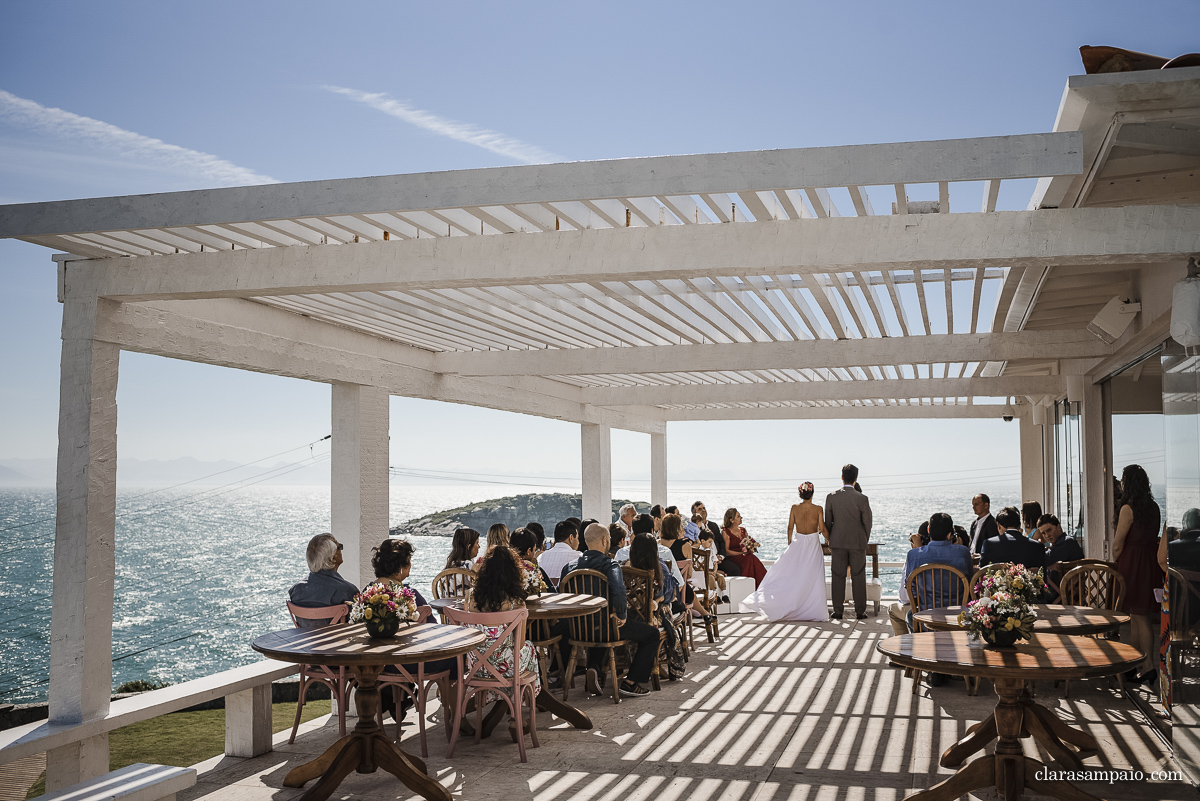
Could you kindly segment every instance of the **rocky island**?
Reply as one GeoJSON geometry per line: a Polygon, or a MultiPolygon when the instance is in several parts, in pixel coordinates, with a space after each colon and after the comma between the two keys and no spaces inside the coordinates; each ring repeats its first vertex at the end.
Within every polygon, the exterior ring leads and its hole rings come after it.
{"type": "MultiPolygon", "coordinates": [[[[488,528],[495,523],[504,523],[511,531],[532,521],[539,522],[545,527],[547,536],[551,537],[556,523],[569,517],[580,517],[582,503],[580,494],[548,493],[532,493],[478,502],[454,509],[437,512],[405,522],[390,529],[391,536],[435,536],[452,537],[456,528],[468,527],[485,534],[488,528]]],[[[622,499],[612,500],[613,520],[620,507],[632,501],[622,499]]],[[[650,505],[645,502],[633,502],[640,512],[649,511],[650,505]]]]}

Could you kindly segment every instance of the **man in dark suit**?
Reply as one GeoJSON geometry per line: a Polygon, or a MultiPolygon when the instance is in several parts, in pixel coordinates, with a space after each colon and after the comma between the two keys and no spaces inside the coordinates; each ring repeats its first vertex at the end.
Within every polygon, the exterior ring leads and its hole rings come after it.
{"type": "Polygon", "coordinates": [[[1000,534],[1000,530],[996,520],[990,513],[990,500],[987,494],[981,493],[972,498],[972,506],[977,518],[972,524],[970,531],[970,546],[972,553],[981,553],[983,542],[1000,534]]]}
{"type": "Polygon", "coordinates": [[[1045,550],[1041,544],[1027,538],[1021,530],[1021,512],[1012,506],[1003,509],[996,517],[996,523],[1003,529],[1002,533],[985,541],[981,553],[980,568],[994,563],[1008,562],[1021,565],[1030,570],[1036,570],[1045,566],[1045,550]]]}
{"type": "Polygon", "coordinates": [[[728,576],[741,576],[741,570],[738,564],[727,558],[725,541],[719,526],[708,519],[707,510],[702,501],[697,501],[692,504],[691,510],[693,515],[700,514],[705,520],[698,526],[708,529],[713,535],[714,544],[717,550],[718,565],[717,569],[728,576]]]}
{"type": "Polygon", "coordinates": [[[849,567],[857,619],[866,619],[865,555],[872,525],[872,514],[868,498],[854,488],[859,472],[856,466],[847,463],[842,470],[843,488],[826,496],[824,520],[828,533],[832,556],[831,573],[833,612],[830,619],[842,619],[845,597],[845,575],[849,567]]]}

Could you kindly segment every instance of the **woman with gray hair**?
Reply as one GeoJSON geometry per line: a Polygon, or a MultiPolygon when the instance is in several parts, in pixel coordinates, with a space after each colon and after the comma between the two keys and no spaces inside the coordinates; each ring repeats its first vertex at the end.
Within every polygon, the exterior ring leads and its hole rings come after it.
{"type": "MultiPolygon", "coordinates": [[[[307,578],[294,585],[289,592],[291,602],[301,607],[314,608],[331,606],[352,601],[359,589],[341,577],[337,570],[343,562],[342,545],[329,533],[323,533],[313,537],[308,544],[306,556],[310,573],[307,578]]],[[[298,619],[301,628],[318,628],[328,624],[328,620],[310,619],[298,619]]]]}

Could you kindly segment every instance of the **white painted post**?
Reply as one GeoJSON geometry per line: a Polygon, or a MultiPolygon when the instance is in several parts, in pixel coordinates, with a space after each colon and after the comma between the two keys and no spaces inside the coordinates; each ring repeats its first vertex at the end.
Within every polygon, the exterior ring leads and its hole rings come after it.
{"type": "Polygon", "coordinates": [[[650,456],[651,478],[651,485],[650,500],[651,504],[658,504],[665,507],[667,503],[667,437],[665,432],[661,434],[650,434],[651,451],[650,456]]]}
{"type": "Polygon", "coordinates": [[[272,684],[265,683],[226,696],[225,719],[225,753],[230,756],[250,758],[272,751],[272,684]]]}
{"type": "Polygon", "coordinates": [[[1035,500],[1041,503],[1044,511],[1049,511],[1044,496],[1042,431],[1044,426],[1034,424],[1030,414],[1025,414],[1018,418],[1019,426],[1021,482],[1021,501],[1035,500]]]}
{"type": "Polygon", "coordinates": [[[611,430],[609,425],[583,423],[581,427],[582,479],[582,519],[595,519],[606,526],[613,522],[612,505],[611,460],[611,430]]]}
{"type": "Polygon", "coordinates": [[[332,532],[343,545],[343,565],[338,571],[347,580],[359,587],[374,576],[370,564],[371,550],[387,538],[389,531],[388,509],[389,495],[389,395],[385,389],[354,384],[334,383],[332,392],[331,505],[332,532]]]}
{"type": "Polygon", "coordinates": [[[1084,513],[1085,539],[1085,553],[1088,557],[1109,559],[1108,544],[1111,530],[1109,516],[1111,484],[1104,444],[1104,429],[1105,425],[1101,386],[1085,379],[1082,395],[1082,455],[1084,470],[1084,497],[1081,502],[1084,513]]]}
{"type": "MultiPolygon", "coordinates": [[[[93,300],[65,300],[63,310],[57,479],[57,513],[52,594],[49,723],[71,725],[107,715],[112,688],[112,629],[115,569],[116,396],[120,348],[93,339],[97,315],[104,312],[100,302],[93,300]]],[[[109,761],[108,737],[105,733],[47,752],[47,791],[57,790],[108,773],[109,761]]]]}

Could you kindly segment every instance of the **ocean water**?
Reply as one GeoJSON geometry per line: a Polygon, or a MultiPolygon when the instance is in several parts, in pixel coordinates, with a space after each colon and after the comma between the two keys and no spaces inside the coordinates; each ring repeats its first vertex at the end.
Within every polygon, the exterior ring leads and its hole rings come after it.
{"type": "MultiPolygon", "coordinates": [[[[304,552],[309,537],[330,528],[329,487],[255,487],[240,489],[191,487],[165,490],[124,488],[118,492],[116,539],[117,567],[113,632],[114,686],[135,679],[176,683],[257,660],[248,643],[258,634],[291,625],[284,606],[288,588],[307,574],[304,552]]],[[[23,703],[45,700],[48,681],[50,612],[55,506],[53,489],[0,488],[0,556],[5,557],[0,593],[0,702],[23,703]]],[[[869,490],[875,522],[871,541],[879,543],[880,561],[903,561],[909,534],[934,511],[947,511],[963,526],[971,520],[970,489],[869,490]]],[[[785,527],[795,491],[724,488],[672,490],[669,501],[685,508],[700,498],[718,523],[726,507],[738,507],[748,532],[761,543],[760,557],[774,560],[786,546],[785,527]]],[[[392,486],[389,519],[392,526],[429,513],[495,497],[540,491],[535,487],[481,488],[477,486],[392,486]]],[[[448,538],[417,537],[410,583],[426,595],[449,550],[448,538]]],[[[883,569],[884,595],[897,592],[899,568],[883,569]]],[[[1017,501],[1016,490],[991,493],[995,509],[1017,501]]],[[[551,531],[555,521],[540,521],[551,531]]]]}

